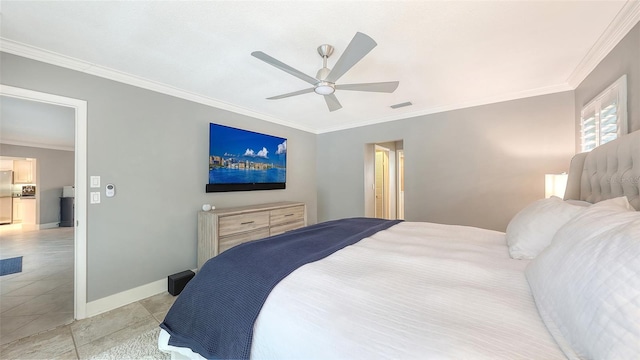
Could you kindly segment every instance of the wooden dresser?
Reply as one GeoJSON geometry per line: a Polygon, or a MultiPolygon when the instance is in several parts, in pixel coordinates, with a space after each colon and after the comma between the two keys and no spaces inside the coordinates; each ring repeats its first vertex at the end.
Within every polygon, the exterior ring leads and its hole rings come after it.
{"type": "Polygon", "coordinates": [[[198,216],[198,270],[209,259],[234,246],[245,242],[279,234],[302,227],[307,225],[306,208],[305,203],[295,202],[280,202],[257,205],[222,209],[217,209],[210,211],[199,211],[198,216]]]}

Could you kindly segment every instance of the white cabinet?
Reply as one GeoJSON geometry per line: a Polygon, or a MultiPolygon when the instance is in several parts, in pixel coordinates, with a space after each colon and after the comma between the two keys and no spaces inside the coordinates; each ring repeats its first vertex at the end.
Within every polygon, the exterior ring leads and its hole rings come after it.
{"type": "Polygon", "coordinates": [[[0,171],[4,171],[9,170],[13,171],[13,161],[15,160],[6,159],[2,159],[0,156],[0,171]]]}
{"type": "Polygon", "coordinates": [[[36,225],[36,202],[35,198],[21,198],[20,202],[22,207],[22,225],[36,225]]]}
{"type": "Polygon", "coordinates": [[[22,200],[19,198],[13,198],[13,223],[21,223],[22,221],[24,211],[23,208],[22,200]]]}
{"type": "Polygon", "coordinates": [[[35,183],[35,179],[34,162],[31,160],[15,160],[13,164],[14,178],[14,184],[31,184],[35,183]]]}

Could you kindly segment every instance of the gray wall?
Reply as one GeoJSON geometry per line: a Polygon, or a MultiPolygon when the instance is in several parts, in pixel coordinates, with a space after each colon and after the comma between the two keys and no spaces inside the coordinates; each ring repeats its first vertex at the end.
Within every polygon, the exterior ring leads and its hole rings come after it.
{"type": "Polygon", "coordinates": [[[573,92],[566,92],[470,108],[323,134],[316,136],[308,133],[73,71],[2,53],[2,84],[87,100],[89,105],[88,144],[88,171],[90,175],[101,175],[103,183],[114,182],[119,195],[98,205],[89,205],[88,297],[90,301],[157,280],[171,273],[195,267],[196,213],[201,204],[208,203],[221,207],[285,200],[307,202],[310,223],[344,217],[364,215],[365,144],[404,140],[406,220],[459,224],[504,230],[512,215],[529,203],[544,196],[544,174],[566,171],[576,148],[580,107],[623,74],[628,74],[629,131],[640,130],[640,28],[638,24],[573,92]],[[287,137],[290,151],[287,190],[243,193],[205,194],[207,126],[209,121],[287,137]]]}
{"type": "Polygon", "coordinates": [[[627,74],[627,94],[628,128],[629,132],[640,130],[640,22],[628,33],[598,65],[581,83],[575,90],[575,114],[576,131],[576,151],[580,151],[580,115],[582,107],[615,81],[623,75],[627,74]]]}
{"type": "Polygon", "coordinates": [[[405,219],[412,221],[424,221],[475,226],[504,231],[508,222],[515,213],[531,202],[544,197],[544,174],[568,171],[570,160],[574,153],[574,92],[559,93],[446,112],[318,135],[318,221],[364,215],[364,144],[404,140],[405,168],[405,219]]]}
{"type": "Polygon", "coordinates": [[[102,204],[88,205],[88,290],[87,299],[91,301],[161,279],[173,273],[196,267],[197,213],[203,203],[210,203],[220,208],[286,200],[302,201],[307,204],[309,223],[316,223],[316,135],[305,132],[82,73],[3,53],[1,61],[2,84],[88,101],[88,175],[101,175],[102,184],[115,183],[117,192],[116,198],[105,198],[102,187],[102,204]],[[208,177],[208,125],[210,121],[288,138],[288,169],[286,190],[206,194],[204,190],[208,177]]]}
{"type": "Polygon", "coordinates": [[[3,144],[0,144],[0,153],[3,156],[33,158],[37,159],[36,164],[37,190],[40,200],[39,205],[39,209],[36,219],[36,224],[46,224],[59,222],[60,209],[60,202],[59,197],[62,196],[62,187],[68,185],[74,185],[75,163],[74,152],[70,151],[56,150],[32,147],[3,144]]]}

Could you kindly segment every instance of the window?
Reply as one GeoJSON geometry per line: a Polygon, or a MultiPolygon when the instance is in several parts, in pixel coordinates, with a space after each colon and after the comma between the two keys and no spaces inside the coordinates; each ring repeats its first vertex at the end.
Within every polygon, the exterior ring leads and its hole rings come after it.
{"type": "Polygon", "coordinates": [[[621,136],[627,133],[626,95],[627,87],[626,75],[625,74],[582,108],[581,113],[581,147],[583,152],[587,152],[600,145],[604,144],[621,136]]]}

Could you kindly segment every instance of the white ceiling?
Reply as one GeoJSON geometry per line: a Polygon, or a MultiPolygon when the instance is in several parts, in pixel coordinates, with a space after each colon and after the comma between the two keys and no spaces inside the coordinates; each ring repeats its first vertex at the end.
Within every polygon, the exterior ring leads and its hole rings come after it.
{"type": "Polygon", "coordinates": [[[2,0],[1,50],[126,82],[312,132],[318,133],[476,105],[573,89],[622,36],[616,29],[630,29],[638,20],[638,1],[283,1],[135,2],[47,2],[2,0]],[[251,56],[251,52],[260,50],[313,77],[322,64],[316,48],[325,42],[337,48],[329,62],[330,69],[358,30],[371,36],[379,45],[337,82],[344,83],[399,81],[400,85],[394,94],[345,91],[335,92],[344,108],[330,113],[323,99],[314,93],[278,100],[268,100],[264,98],[307,88],[308,84],[251,56]],[[389,105],[412,101],[413,106],[392,110],[389,105]]]}
{"type": "Polygon", "coordinates": [[[4,96],[0,96],[0,143],[40,147],[53,149],[74,151],[75,142],[75,114],[73,108],[66,107],[4,96]]]}

